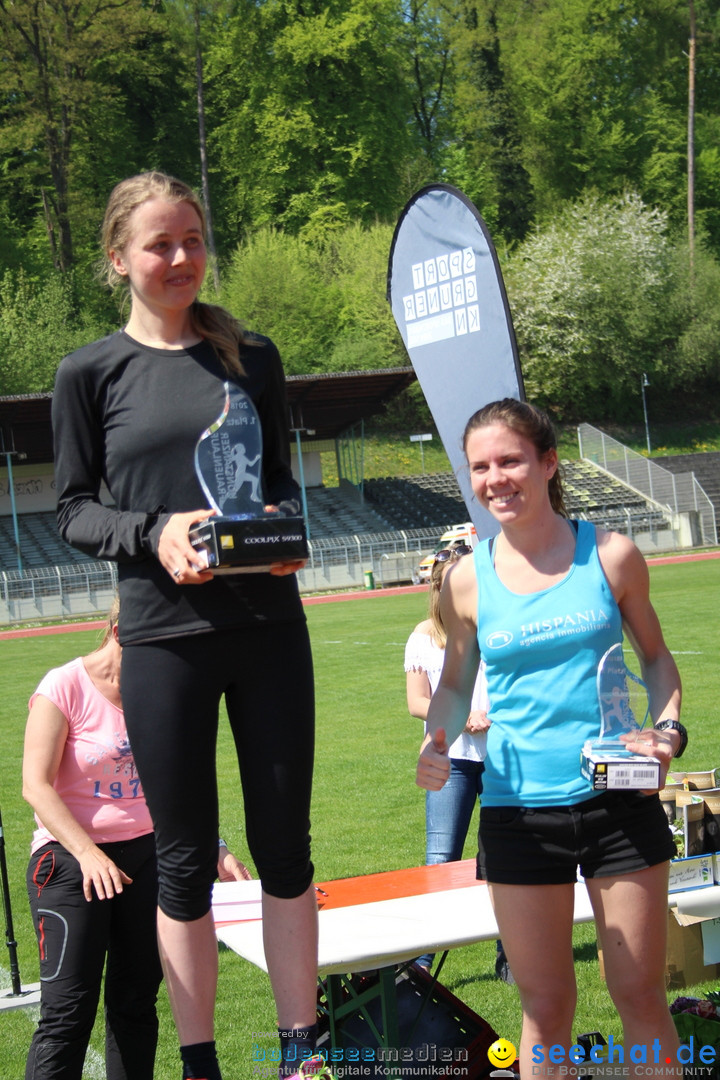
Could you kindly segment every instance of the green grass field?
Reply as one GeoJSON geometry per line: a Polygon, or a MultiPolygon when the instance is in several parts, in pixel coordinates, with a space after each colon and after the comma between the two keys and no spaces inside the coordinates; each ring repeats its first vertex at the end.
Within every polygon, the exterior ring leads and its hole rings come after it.
{"type": "MultiPolygon", "coordinates": [[[[307,607],[315,658],[318,707],[317,758],[313,807],[313,849],[318,881],[421,864],[424,856],[423,793],[413,785],[420,724],[406,714],[402,652],[408,633],[425,614],[426,594],[393,595],[389,593],[307,607]]],[[[37,981],[36,945],[29,916],[24,878],[33,815],[20,796],[22,744],[28,697],[46,670],[94,647],[98,635],[86,631],[0,641],[4,693],[0,701],[0,794],[22,983],[37,981]]],[[[692,734],[683,764],[689,771],[720,765],[716,724],[720,685],[716,615],[720,562],[711,560],[653,567],[651,571],[653,595],[669,644],[680,666],[685,688],[684,719],[692,734]]],[[[274,1031],[274,1011],[266,976],[233,953],[223,949],[217,1012],[218,1045],[226,1076],[232,1080],[251,1078],[253,1044],[269,1049],[275,1042],[253,1034],[274,1031]]],[[[518,1044],[519,1012],[516,990],[493,978],[494,944],[489,942],[451,952],[441,981],[494,1026],[500,1035],[518,1044]]],[[[596,1030],[620,1040],[620,1029],[599,974],[593,924],[574,930],[579,996],[575,1033],[596,1030]]],[[[242,816],[233,750],[226,725],[221,728],[218,756],[222,798],[221,833],[240,857],[245,857],[242,816]]],[[[33,1010],[0,1013],[1,1077],[5,1080],[22,1080],[24,1060],[36,1016],[33,1010]]],[[[164,990],[160,1001],[161,1037],[155,1080],[178,1080],[180,1073],[175,1035],[164,990]]],[[[102,1022],[98,1020],[84,1080],[102,1079],[102,1022]]],[[[0,986],[9,987],[8,955],[0,952],[0,986]]],[[[474,855],[474,838],[470,835],[465,854],[474,855]]]]}

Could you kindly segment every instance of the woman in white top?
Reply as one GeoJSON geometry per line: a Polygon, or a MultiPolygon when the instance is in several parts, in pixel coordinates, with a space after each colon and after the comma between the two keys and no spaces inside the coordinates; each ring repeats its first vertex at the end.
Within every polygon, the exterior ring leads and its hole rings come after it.
{"type": "MultiPolygon", "coordinates": [[[[486,731],[489,726],[487,692],[484,677],[480,669],[466,726],[450,748],[451,770],[448,782],[440,791],[428,791],[426,800],[427,864],[431,865],[460,859],[473,811],[482,790],[482,776],[486,751],[486,731]]],[[[446,636],[439,609],[440,593],[446,572],[457,560],[471,551],[470,546],[442,549],[437,554],[431,571],[429,617],[418,625],[408,639],[405,651],[405,664],[408,708],[411,715],[426,721],[430,701],[439,681],[444,659],[446,636]]]]}
{"type": "MultiPolygon", "coordinates": [[[[489,726],[487,691],[482,666],[478,672],[466,727],[450,747],[450,776],[441,791],[426,791],[426,865],[433,865],[461,859],[473,811],[481,796],[486,748],[486,731],[489,726]]],[[[406,643],[405,658],[407,701],[410,714],[425,722],[431,698],[438,684],[444,661],[446,636],[440,613],[440,593],[447,570],[472,549],[465,544],[443,549],[436,554],[430,577],[429,617],[418,624],[406,643]]],[[[427,969],[432,965],[432,953],[418,958],[417,963],[427,969]]]]}

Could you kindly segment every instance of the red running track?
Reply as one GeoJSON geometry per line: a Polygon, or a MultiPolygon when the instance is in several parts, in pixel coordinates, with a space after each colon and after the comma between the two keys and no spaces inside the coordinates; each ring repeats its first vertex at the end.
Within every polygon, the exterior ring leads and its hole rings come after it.
{"type": "MultiPolygon", "coordinates": [[[[371,599],[380,596],[409,594],[426,591],[427,585],[411,585],[398,587],[314,596],[303,598],[303,605],[308,605],[339,602],[350,600],[371,599]]],[[[0,640],[25,637],[64,633],[76,631],[99,630],[105,626],[105,620],[96,620],[78,623],[11,630],[0,632],[0,640]]],[[[666,556],[647,559],[649,565],[662,565],[720,558],[720,551],[715,551],[666,556]]]]}

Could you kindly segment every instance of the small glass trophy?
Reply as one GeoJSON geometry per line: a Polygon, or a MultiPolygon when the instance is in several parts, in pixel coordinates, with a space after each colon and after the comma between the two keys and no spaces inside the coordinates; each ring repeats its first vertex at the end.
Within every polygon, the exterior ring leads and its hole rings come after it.
{"type": "Polygon", "coordinates": [[[629,752],[618,736],[622,734],[642,730],[649,716],[649,699],[646,685],[639,677],[629,670],[625,662],[622,644],[618,642],[604,654],[598,667],[597,678],[597,689],[601,718],[599,738],[586,741],[581,752],[581,771],[596,790],[647,790],[660,787],[660,763],[656,758],[629,752]]]}
{"type": "Polygon", "coordinates": [[[298,515],[287,516],[279,512],[265,512],[262,485],[262,429],[254,403],[241,388],[226,382],[224,407],[220,415],[200,436],[195,449],[195,468],[198,479],[211,507],[217,514],[192,526],[189,533],[191,543],[198,553],[197,567],[222,573],[257,572],[268,570],[273,563],[307,558],[308,552],[304,519],[298,515]]]}

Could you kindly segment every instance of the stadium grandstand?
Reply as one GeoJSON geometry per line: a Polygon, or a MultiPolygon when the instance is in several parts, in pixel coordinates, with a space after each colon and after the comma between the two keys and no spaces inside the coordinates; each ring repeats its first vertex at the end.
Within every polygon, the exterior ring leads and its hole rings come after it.
{"type": "MultiPolygon", "coordinates": [[[[302,486],[310,540],[310,561],[298,578],[305,591],[413,581],[420,558],[433,549],[442,530],[469,517],[453,472],[365,479],[363,472],[364,422],[416,378],[411,367],[374,372],[292,377],[288,378],[289,425],[294,471],[302,486]],[[333,451],[338,464],[339,486],[323,485],[321,460],[322,451],[333,451]]],[[[113,564],[94,562],[59,539],[55,523],[49,395],[0,398],[0,622],[104,610],[117,582],[113,564]]],[[[587,424],[578,429],[581,460],[562,462],[568,513],[631,535],[645,552],[717,544],[716,516],[720,511],[720,452],[648,460],[587,424]]]]}

